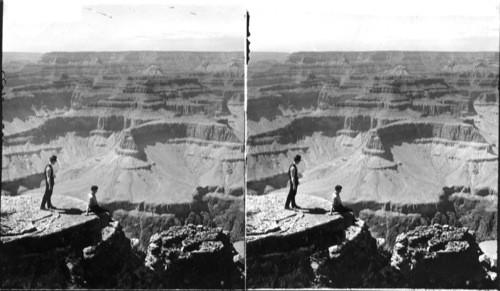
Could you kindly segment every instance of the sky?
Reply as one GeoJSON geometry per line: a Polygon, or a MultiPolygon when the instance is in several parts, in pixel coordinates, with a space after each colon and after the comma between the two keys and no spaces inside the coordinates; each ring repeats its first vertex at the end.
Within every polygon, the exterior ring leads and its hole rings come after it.
{"type": "Polygon", "coordinates": [[[298,51],[356,51],[389,50],[458,51],[499,51],[500,0],[421,0],[417,1],[377,0],[322,1],[318,0],[296,1],[272,0],[104,0],[4,0],[3,50],[24,52],[73,51],[167,50],[210,51],[240,51],[244,50],[245,25],[245,9],[250,13],[251,51],[293,52],[298,51]]]}
{"type": "Polygon", "coordinates": [[[168,50],[197,51],[243,51],[245,31],[245,10],[243,5],[227,1],[168,1],[146,0],[139,1],[129,0],[47,0],[5,0],[4,5],[4,28],[3,51],[16,52],[82,51],[168,50]]]}
{"type": "Polygon", "coordinates": [[[356,51],[389,50],[448,51],[499,51],[500,0],[415,0],[411,1],[395,0],[371,0],[321,1],[316,0],[300,1],[267,1],[255,0],[248,2],[247,8],[250,12],[251,50],[258,51],[291,52],[296,51],[356,51]]]}

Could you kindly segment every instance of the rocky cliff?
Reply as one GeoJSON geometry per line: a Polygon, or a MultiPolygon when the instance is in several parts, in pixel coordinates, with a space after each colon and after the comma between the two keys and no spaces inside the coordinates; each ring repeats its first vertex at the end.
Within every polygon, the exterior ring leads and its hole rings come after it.
{"type": "MultiPolygon", "coordinates": [[[[478,245],[475,233],[467,228],[436,224],[429,226],[414,226],[407,230],[399,229],[394,247],[387,247],[382,239],[374,239],[369,230],[369,222],[373,226],[377,222],[357,220],[350,214],[327,216],[329,201],[305,195],[297,195],[297,203],[302,208],[294,211],[283,209],[285,193],[260,196],[249,196],[247,202],[247,287],[252,288],[319,288],[493,288],[498,285],[497,272],[492,259],[485,255],[478,245]]],[[[398,227],[398,224],[386,227],[398,227]]]]}
{"type": "Polygon", "coordinates": [[[52,199],[54,205],[58,206],[58,211],[52,212],[39,210],[41,194],[37,195],[23,195],[16,197],[2,196],[2,250],[0,256],[2,263],[2,288],[138,288],[150,285],[155,286],[154,275],[144,267],[140,254],[133,251],[129,240],[125,236],[118,222],[108,222],[111,217],[104,215],[98,217],[94,215],[88,216],[83,215],[86,206],[84,202],[67,197],[54,195],[52,199]]]}
{"type": "Polygon", "coordinates": [[[375,239],[371,237],[367,227],[362,221],[354,221],[354,217],[350,214],[328,216],[326,208],[330,205],[328,201],[308,196],[297,196],[297,203],[303,208],[298,211],[283,210],[286,195],[267,195],[263,196],[248,196],[247,205],[247,286],[251,288],[344,287],[363,287],[371,272],[380,268],[388,260],[378,251],[375,239]]]}
{"type": "Polygon", "coordinates": [[[457,228],[446,225],[442,226],[437,224],[429,227],[418,227],[411,231],[401,234],[397,237],[391,261],[391,266],[403,274],[404,285],[407,287],[422,288],[493,288],[498,287],[497,269],[492,266],[490,260],[484,255],[476,241],[473,233],[466,228],[457,228]]]}
{"type": "Polygon", "coordinates": [[[165,285],[180,288],[243,288],[242,266],[238,264],[238,255],[229,240],[228,233],[219,228],[209,228],[205,226],[189,224],[183,227],[174,227],[152,236],[147,251],[145,265],[166,281],[165,285]]]}
{"type": "MultiPolygon", "coordinates": [[[[194,287],[243,288],[243,269],[242,256],[236,252],[230,240],[229,232],[205,226],[167,227],[165,231],[153,234],[146,254],[140,250],[138,239],[127,239],[120,223],[106,214],[84,216],[86,202],[72,198],[56,195],[52,197],[53,204],[59,208],[53,212],[39,210],[41,194],[36,195],[2,196],[1,227],[1,245],[0,258],[2,275],[0,281],[2,288],[118,288],[126,289],[135,288],[173,288],[194,287]]],[[[196,222],[188,217],[187,221],[196,222]]]]}

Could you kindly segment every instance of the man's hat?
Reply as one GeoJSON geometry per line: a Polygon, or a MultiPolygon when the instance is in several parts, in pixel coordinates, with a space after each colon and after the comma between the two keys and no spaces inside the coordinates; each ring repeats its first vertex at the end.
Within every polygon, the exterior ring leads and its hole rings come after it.
{"type": "Polygon", "coordinates": [[[57,161],[57,156],[56,155],[52,155],[50,158],[50,161],[57,161]]]}
{"type": "Polygon", "coordinates": [[[296,155],[294,158],[295,161],[301,161],[301,156],[300,155],[296,155]]]}
{"type": "Polygon", "coordinates": [[[91,187],[92,192],[93,191],[97,191],[98,190],[98,186],[94,185],[92,186],[91,187]]]}

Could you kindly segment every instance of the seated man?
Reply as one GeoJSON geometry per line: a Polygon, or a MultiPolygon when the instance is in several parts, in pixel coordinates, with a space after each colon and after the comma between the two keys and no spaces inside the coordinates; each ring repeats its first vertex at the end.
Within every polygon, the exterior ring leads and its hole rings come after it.
{"type": "Polygon", "coordinates": [[[98,186],[94,185],[91,187],[91,191],[88,195],[88,205],[86,213],[87,216],[89,213],[90,212],[94,212],[95,214],[99,214],[105,212],[109,215],[109,211],[106,209],[100,206],[99,205],[98,203],[95,195],[98,189],[98,186]]]}
{"type": "Polygon", "coordinates": [[[341,201],[340,197],[340,193],[342,189],[342,186],[338,185],[335,187],[335,191],[332,195],[332,206],[329,215],[333,215],[333,211],[335,211],[341,214],[348,212],[352,212],[354,214],[353,210],[349,208],[344,206],[341,201]]]}

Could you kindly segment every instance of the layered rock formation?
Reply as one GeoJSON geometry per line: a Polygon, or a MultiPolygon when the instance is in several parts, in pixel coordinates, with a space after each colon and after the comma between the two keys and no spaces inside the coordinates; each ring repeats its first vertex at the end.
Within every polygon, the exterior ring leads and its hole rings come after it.
{"type": "Polygon", "coordinates": [[[238,264],[238,260],[233,261],[233,258],[238,256],[229,239],[228,233],[219,228],[210,228],[200,225],[189,224],[183,227],[174,227],[152,236],[147,250],[146,261],[145,265],[165,280],[167,286],[176,286],[176,288],[243,288],[242,266],[238,264]]]}
{"type": "Polygon", "coordinates": [[[398,236],[396,242],[391,260],[391,266],[402,272],[406,287],[426,288],[494,288],[498,286],[497,270],[491,264],[480,249],[475,239],[474,234],[466,228],[457,228],[446,225],[442,226],[437,224],[429,227],[418,227],[413,230],[398,236]]]}

